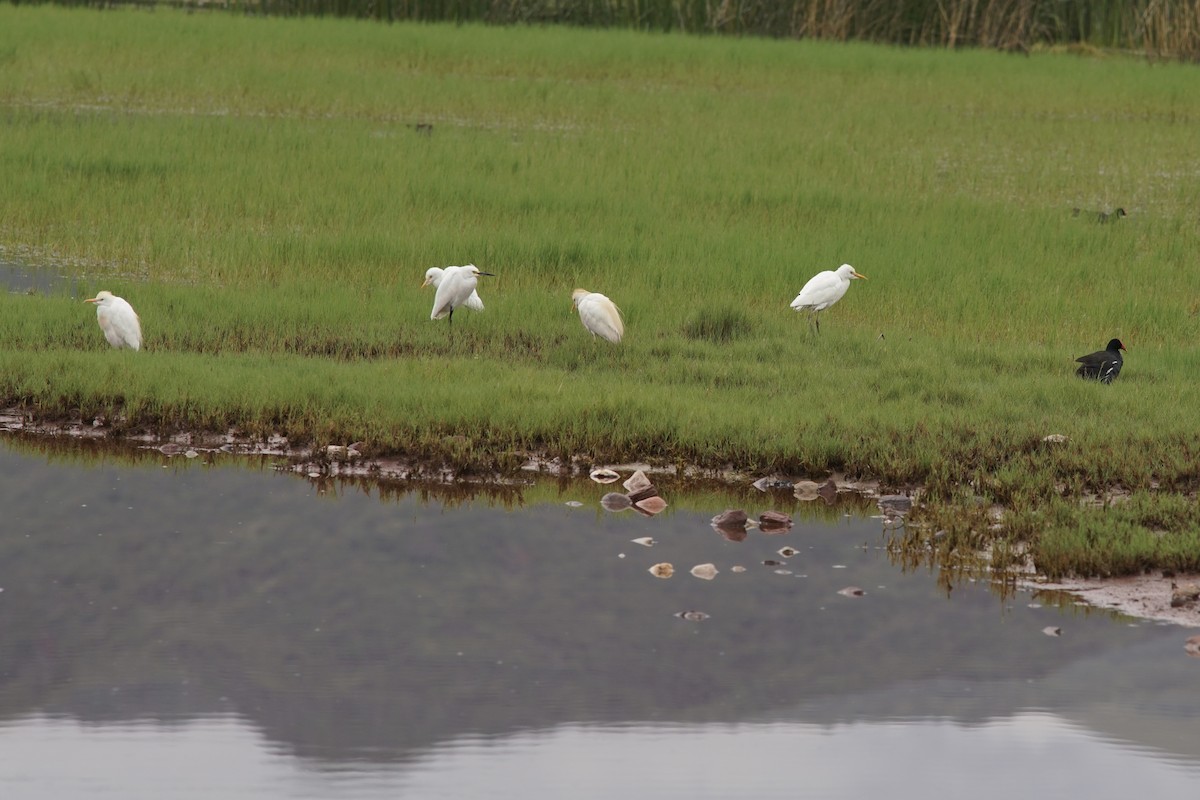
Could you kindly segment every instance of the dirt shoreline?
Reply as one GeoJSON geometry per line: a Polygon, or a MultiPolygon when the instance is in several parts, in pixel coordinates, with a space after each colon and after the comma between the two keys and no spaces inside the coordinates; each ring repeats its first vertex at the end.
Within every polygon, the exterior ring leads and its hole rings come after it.
{"type": "MultiPolygon", "coordinates": [[[[332,445],[323,448],[293,447],[285,436],[249,437],[232,430],[225,433],[178,432],[165,437],[153,433],[122,430],[118,439],[143,449],[156,450],[170,456],[196,457],[205,451],[247,456],[274,456],[289,460],[281,469],[316,480],[337,477],[365,478],[383,481],[433,480],[441,482],[481,482],[512,483],[512,479],[497,475],[463,476],[448,468],[419,464],[396,457],[375,457],[361,451],[362,444],[332,445]]],[[[1165,576],[1146,575],[1114,578],[1078,578],[1053,581],[1032,575],[1017,585],[1038,592],[1065,594],[1093,607],[1113,610],[1138,618],[1200,629],[1200,601],[1172,606],[1173,584],[1200,584],[1200,575],[1165,576]]],[[[107,440],[116,438],[106,420],[99,418],[93,420],[39,421],[20,409],[0,409],[0,432],[55,438],[107,440]]],[[[716,480],[732,484],[752,482],[753,477],[730,468],[722,470],[661,466],[639,463],[602,465],[619,470],[637,469],[684,478],[716,480]]],[[[563,476],[586,476],[584,464],[564,463],[559,459],[526,454],[521,471],[563,476]]],[[[877,497],[882,489],[877,481],[838,481],[839,490],[854,491],[866,497],[877,497]]]]}
{"type": "Polygon", "coordinates": [[[1200,583],[1200,575],[1180,575],[1165,578],[1160,571],[1158,574],[1108,578],[1081,579],[1077,578],[1054,581],[1034,579],[1018,584],[1035,591],[1069,595],[1093,607],[1114,610],[1132,617],[1200,629],[1200,603],[1192,602],[1172,607],[1173,584],[1180,585],[1200,583]]]}

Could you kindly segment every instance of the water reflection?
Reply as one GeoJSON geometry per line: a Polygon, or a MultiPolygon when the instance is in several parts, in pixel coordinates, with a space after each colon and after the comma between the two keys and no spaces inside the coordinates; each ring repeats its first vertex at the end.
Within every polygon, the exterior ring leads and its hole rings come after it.
{"type": "Polygon", "coordinates": [[[76,280],[65,276],[57,269],[50,267],[40,267],[4,261],[0,256],[0,286],[10,293],[33,293],[48,294],[55,291],[66,290],[72,294],[76,293],[76,280]]]}
{"type": "Polygon", "coordinates": [[[34,717],[0,728],[0,747],[6,755],[0,778],[8,800],[110,796],[128,798],[180,796],[233,798],[300,797],[539,798],[687,797],[831,798],[960,796],[1004,800],[1030,794],[1040,798],[1190,796],[1200,778],[1195,764],[1165,761],[1153,752],[1103,738],[1057,715],[1028,712],[974,727],[943,720],[861,722],[827,727],[804,723],[601,726],[564,725],[492,738],[465,736],[441,743],[404,765],[352,762],[335,765],[305,763],[271,745],[247,721],[234,717],[205,718],[165,731],[153,724],[114,725],[99,729],[68,720],[34,717]]]}
{"type": "Polygon", "coordinates": [[[358,797],[510,796],[609,796],[621,791],[640,796],[862,796],[890,774],[889,794],[925,795],[922,763],[977,793],[1017,784],[979,777],[1016,769],[1023,782],[1057,791],[1057,771],[1080,760],[1073,790],[1110,796],[1117,765],[1153,786],[1197,788],[1200,737],[1194,733],[1196,660],[1182,654],[1187,632],[1077,608],[1030,608],[1026,594],[1003,601],[976,583],[957,586],[949,599],[928,572],[899,573],[883,554],[878,522],[780,496],[671,493],[669,511],[654,518],[600,511],[598,484],[542,482],[494,495],[444,501],[435,487],[409,492],[345,483],[322,495],[317,486],[212,453],[191,461],[142,450],[89,459],[0,442],[0,507],[6,509],[0,535],[0,739],[23,741],[24,756],[0,768],[2,796],[92,797],[86,786],[106,786],[121,797],[154,796],[141,782],[196,787],[196,796],[323,797],[345,771],[358,797]],[[708,519],[731,504],[790,512],[797,522],[788,534],[731,541],[712,531],[708,519]],[[54,791],[93,768],[71,751],[101,753],[94,778],[54,791]],[[696,580],[687,571],[701,562],[717,565],[716,580],[696,580]],[[669,581],[653,578],[647,567],[665,560],[678,567],[669,581]],[[796,549],[783,574],[772,564],[785,544],[796,549]],[[678,618],[685,609],[710,615],[698,623],[678,618]],[[851,583],[866,590],[861,598],[837,594],[851,583]],[[136,757],[138,769],[103,771],[136,757]],[[190,774],[229,763],[207,780],[190,774]],[[1060,639],[1041,634],[1048,624],[1063,628],[1060,639]],[[646,535],[658,543],[649,549],[630,541],[646,535]]]}

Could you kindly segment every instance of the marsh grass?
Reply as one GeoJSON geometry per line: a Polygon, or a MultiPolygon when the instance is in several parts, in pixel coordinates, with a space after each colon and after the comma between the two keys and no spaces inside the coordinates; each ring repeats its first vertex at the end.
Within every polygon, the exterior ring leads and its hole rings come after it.
{"type": "Polygon", "coordinates": [[[0,399],[49,415],[104,415],[123,427],[240,429],[322,443],[367,440],[378,450],[498,465],[509,450],[602,460],[655,459],[819,476],[833,470],[929,487],[930,496],[959,504],[966,488],[1019,510],[1114,487],[1192,492],[1199,484],[1194,419],[1200,356],[1194,348],[1198,276],[1194,125],[1200,117],[1200,76],[1185,66],[1060,55],[1015,60],[999,54],[579,31],[406,25],[0,6],[0,52],[14,52],[0,72],[1,243],[62,262],[80,295],[0,295],[0,399]],[[486,312],[459,311],[452,326],[428,320],[433,294],[418,288],[427,266],[471,262],[497,275],[480,281],[486,312]],[[824,314],[819,336],[786,305],[811,274],[847,261],[869,276],[824,314]],[[109,351],[83,298],[104,287],[128,298],[142,315],[146,344],[141,354],[109,351]],[[624,310],[628,335],[618,348],[591,340],[571,311],[570,290],[580,285],[608,294],[624,310]],[[1074,379],[1072,361],[1115,335],[1130,347],[1120,382],[1108,388],[1074,379]],[[1117,225],[1098,226],[1071,208],[1130,211],[1117,225]],[[1041,443],[1050,432],[1070,437],[1063,447],[1041,443]]]}

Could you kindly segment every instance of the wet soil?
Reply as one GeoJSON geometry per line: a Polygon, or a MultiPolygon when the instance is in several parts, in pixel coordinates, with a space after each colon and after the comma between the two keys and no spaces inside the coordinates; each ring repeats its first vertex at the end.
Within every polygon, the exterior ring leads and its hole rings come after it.
{"type": "Polygon", "coordinates": [[[1026,584],[1040,593],[1065,594],[1091,606],[1113,609],[1133,617],[1200,628],[1200,602],[1191,602],[1176,606],[1172,606],[1173,586],[1200,583],[1200,575],[1177,575],[1169,578],[1157,573],[1145,575],[1114,578],[1068,579],[1057,581],[1031,581],[1026,584]]]}

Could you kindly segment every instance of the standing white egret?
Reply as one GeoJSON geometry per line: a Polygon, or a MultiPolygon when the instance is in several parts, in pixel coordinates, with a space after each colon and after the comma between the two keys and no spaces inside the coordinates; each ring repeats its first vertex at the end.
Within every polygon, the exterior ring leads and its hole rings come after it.
{"type": "Polygon", "coordinates": [[[822,271],[808,281],[790,305],[795,311],[809,310],[816,324],[816,329],[819,334],[819,320],[816,315],[821,311],[833,305],[845,295],[852,279],[866,279],[866,276],[859,273],[849,264],[843,264],[837,271],[822,271]]]}
{"type": "Polygon", "coordinates": [[[473,264],[444,270],[440,280],[436,282],[437,288],[431,318],[435,320],[448,317],[451,324],[453,311],[459,307],[468,304],[472,295],[476,294],[477,276],[493,276],[492,273],[482,272],[473,264]]]}
{"type": "MultiPolygon", "coordinates": [[[[461,267],[453,266],[444,268],[432,267],[427,270],[425,274],[425,280],[421,287],[432,285],[436,290],[439,286],[447,272],[457,271],[461,267]]],[[[475,311],[483,311],[485,306],[479,297],[476,290],[473,290],[471,294],[463,305],[475,311]]]]}
{"type": "Polygon", "coordinates": [[[619,343],[623,337],[624,329],[619,308],[605,295],[577,288],[572,295],[572,301],[579,314],[582,323],[586,330],[611,342],[619,343]]]}
{"type": "Polygon", "coordinates": [[[115,348],[127,347],[135,351],[140,350],[142,339],[139,317],[131,306],[126,300],[107,291],[100,291],[95,297],[84,301],[96,305],[98,323],[110,345],[115,348]]]}

